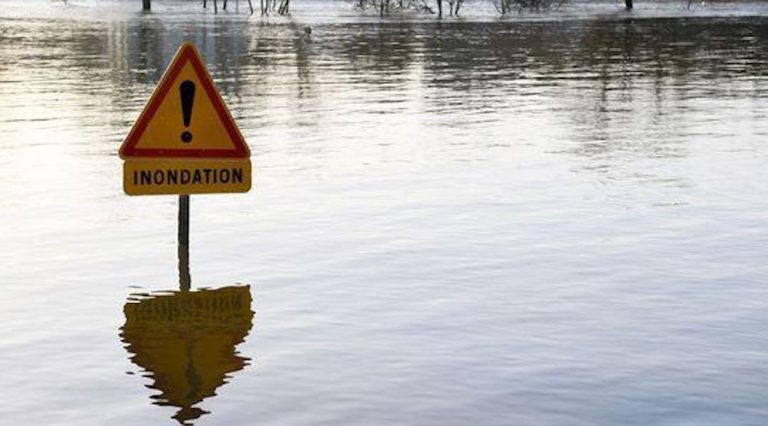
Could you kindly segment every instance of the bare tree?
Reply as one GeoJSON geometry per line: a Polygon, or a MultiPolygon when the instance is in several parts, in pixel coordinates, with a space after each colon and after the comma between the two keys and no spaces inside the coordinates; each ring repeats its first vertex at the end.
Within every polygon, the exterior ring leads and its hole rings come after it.
{"type": "Polygon", "coordinates": [[[459,16],[459,12],[465,1],[466,0],[446,0],[448,4],[448,15],[451,16],[459,16]]]}
{"type": "MultiPolygon", "coordinates": [[[[435,13],[430,5],[432,0],[354,0],[355,7],[362,10],[369,9],[373,9],[378,14],[383,17],[388,15],[395,11],[411,10],[420,12],[435,13]]],[[[438,0],[438,7],[441,11],[442,6],[442,0],[438,0]]],[[[456,2],[465,0],[450,0],[456,2]]],[[[440,11],[438,16],[443,16],[440,11]]]]}
{"type": "MultiPolygon", "coordinates": [[[[513,10],[533,10],[537,11],[558,8],[564,5],[569,0],[497,0],[494,4],[498,11],[503,15],[504,15],[513,10]]],[[[630,2],[633,0],[625,0],[630,2]]]]}
{"type": "Polygon", "coordinates": [[[285,15],[289,14],[290,2],[290,0],[280,0],[277,12],[280,15],[285,15]]]}

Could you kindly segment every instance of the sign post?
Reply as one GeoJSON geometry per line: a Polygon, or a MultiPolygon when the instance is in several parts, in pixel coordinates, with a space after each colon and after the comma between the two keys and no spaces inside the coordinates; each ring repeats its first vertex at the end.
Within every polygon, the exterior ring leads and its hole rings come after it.
{"type": "Polygon", "coordinates": [[[180,285],[183,291],[190,289],[189,258],[189,220],[190,194],[227,193],[247,193],[251,187],[250,150],[213,82],[200,54],[192,42],[184,42],[173,58],[145,107],[119,150],[120,157],[125,161],[123,167],[123,188],[127,195],[179,195],[179,218],[178,234],[180,285]]]}
{"type": "Polygon", "coordinates": [[[191,287],[191,278],[189,266],[189,227],[190,205],[190,195],[179,195],[178,233],[178,245],[179,271],[180,289],[183,291],[189,291],[191,287]]]}

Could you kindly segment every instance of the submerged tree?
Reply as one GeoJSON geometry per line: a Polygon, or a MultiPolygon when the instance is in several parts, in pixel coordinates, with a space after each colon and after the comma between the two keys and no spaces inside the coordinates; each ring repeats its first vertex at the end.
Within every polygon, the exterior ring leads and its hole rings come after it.
{"type": "Polygon", "coordinates": [[[459,16],[459,12],[461,8],[465,2],[465,0],[447,0],[449,8],[449,16],[459,16]]]}
{"type": "Polygon", "coordinates": [[[396,11],[410,10],[423,11],[433,13],[426,0],[356,0],[355,5],[359,10],[373,8],[381,17],[386,16],[396,11]]]}
{"type": "Polygon", "coordinates": [[[261,0],[261,16],[268,16],[271,12],[275,12],[280,15],[285,15],[289,14],[290,8],[290,0],[261,0]]]}
{"type": "MultiPolygon", "coordinates": [[[[532,10],[539,11],[562,7],[568,0],[495,0],[494,5],[501,14],[504,15],[513,10],[532,10]]],[[[633,0],[625,0],[630,2],[633,0]]]]}
{"type": "MultiPolygon", "coordinates": [[[[461,8],[465,2],[465,0],[445,0],[447,4],[448,8],[448,16],[459,16],[459,12],[461,8]]],[[[438,18],[442,18],[443,14],[443,0],[436,0],[436,3],[438,11],[438,18]]]]}

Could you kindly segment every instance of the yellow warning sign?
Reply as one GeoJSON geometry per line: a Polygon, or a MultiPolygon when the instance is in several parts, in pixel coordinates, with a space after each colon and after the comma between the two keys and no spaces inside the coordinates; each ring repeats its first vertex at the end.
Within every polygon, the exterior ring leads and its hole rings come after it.
{"type": "Polygon", "coordinates": [[[124,190],[128,195],[213,193],[230,192],[247,192],[251,186],[250,151],[214,84],[198,51],[191,42],[185,42],[178,50],[144,109],[120,149],[120,157],[127,161],[124,166],[124,190]]]}

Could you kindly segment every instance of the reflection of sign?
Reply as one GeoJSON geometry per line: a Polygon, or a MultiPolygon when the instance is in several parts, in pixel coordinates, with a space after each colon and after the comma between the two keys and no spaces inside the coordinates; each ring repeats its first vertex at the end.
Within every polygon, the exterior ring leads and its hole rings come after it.
{"type": "Polygon", "coordinates": [[[199,53],[190,41],[182,45],[170,64],[151,97],[120,149],[120,155],[126,162],[124,169],[124,190],[130,195],[153,194],[181,194],[227,192],[247,192],[251,187],[250,151],[210,77],[199,53]],[[241,172],[239,178],[223,179],[224,170],[237,170],[241,172]],[[207,178],[203,178],[204,170],[209,170],[207,178]],[[195,179],[196,171],[201,171],[199,179],[195,179]],[[174,184],[172,178],[173,174],[177,175],[174,184]],[[165,172],[159,173],[161,167],[165,172]]]}
{"type": "Polygon", "coordinates": [[[243,369],[248,360],[237,353],[234,347],[245,339],[252,326],[251,295],[249,286],[235,286],[212,290],[169,293],[131,297],[124,307],[126,321],[120,335],[131,355],[131,361],[142,368],[153,381],[149,387],[161,392],[153,397],[155,404],[176,406],[180,409],[173,417],[183,423],[201,416],[207,412],[195,406],[204,399],[214,395],[217,388],[227,382],[230,373],[243,369]]]}

